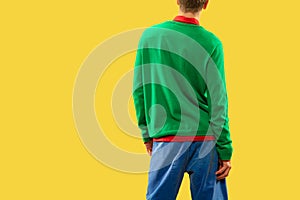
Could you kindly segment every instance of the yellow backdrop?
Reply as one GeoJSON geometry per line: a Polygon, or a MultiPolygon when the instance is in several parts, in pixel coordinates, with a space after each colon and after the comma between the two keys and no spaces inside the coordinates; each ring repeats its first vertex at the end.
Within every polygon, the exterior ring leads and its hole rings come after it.
{"type": "MultiPolygon", "coordinates": [[[[0,11],[1,29],[0,33],[1,63],[0,83],[1,93],[0,114],[1,112],[0,141],[0,199],[37,199],[85,199],[89,200],[119,199],[142,200],[145,196],[147,177],[146,173],[137,173],[123,172],[108,166],[96,159],[81,142],[73,116],[72,104],[75,81],[82,64],[93,49],[114,35],[141,27],[147,27],[160,22],[171,19],[177,14],[176,0],[164,0],[140,1],[136,0],[118,1],[57,1],[30,1],[1,1],[0,11]]],[[[288,2],[276,1],[224,1],[211,0],[207,10],[203,13],[200,24],[213,32],[223,41],[225,52],[230,124],[235,149],[232,163],[233,167],[228,182],[230,200],[299,199],[298,189],[299,127],[299,60],[300,32],[298,26],[300,2],[293,0],[288,2]]],[[[134,52],[128,52],[112,62],[99,81],[95,94],[95,112],[108,140],[115,146],[126,152],[144,153],[143,143],[134,136],[124,132],[115,121],[111,106],[113,91],[121,77],[133,68],[134,52]]],[[[190,199],[188,177],[185,177],[177,199],[181,200],[190,199]]],[[[132,99],[124,98],[128,106],[129,119],[135,120],[132,99]]],[[[117,103],[123,99],[117,99],[117,103]]]]}

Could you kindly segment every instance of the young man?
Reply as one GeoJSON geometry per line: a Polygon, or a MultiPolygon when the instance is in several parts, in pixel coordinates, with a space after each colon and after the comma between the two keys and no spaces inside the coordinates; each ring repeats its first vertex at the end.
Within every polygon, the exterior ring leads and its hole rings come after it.
{"type": "Polygon", "coordinates": [[[228,175],[231,168],[230,160],[232,155],[232,143],[229,130],[227,110],[227,98],[222,44],[218,38],[199,25],[200,12],[207,7],[208,0],[176,0],[179,7],[179,13],[174,20],[162,23],[149,28],[142,35],[137,52],[134,76],[133,95],[139,127],[142,132],[142,137],[151,160],[148,178],[147,200],[175,200],[185,171],[189,174],[192,199],[197,200],[219,200],[228,199],[225,179],[228,175]]]}

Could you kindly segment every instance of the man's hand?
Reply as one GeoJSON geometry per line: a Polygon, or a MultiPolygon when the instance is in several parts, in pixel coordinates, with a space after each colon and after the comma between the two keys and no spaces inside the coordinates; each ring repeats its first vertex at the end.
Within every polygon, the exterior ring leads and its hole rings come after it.
{"type": "Polygon", "coordinates": [[[217,179],[218,180],[220,180],[226,178],[228,176],[229,172],[231,169],[231,165],[230,161],[224,161],[220,160],[219,163],[219,168],[217,172],[216,171],[217,179]]]}
{"type": "Polygon", "coordinates": [[[152,140],[148,142],[146,142],[144,143],[148,154],[150,155],[148,156],[152,156],[152,151],[153,141],[152,140]]]}

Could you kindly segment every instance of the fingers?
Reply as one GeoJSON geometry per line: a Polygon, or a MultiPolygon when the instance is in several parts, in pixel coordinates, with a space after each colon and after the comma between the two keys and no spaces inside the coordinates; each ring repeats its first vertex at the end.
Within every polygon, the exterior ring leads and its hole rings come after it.
{"type": "Polygon", "coordinates": [[[149,156],[152,156],[152,147],[151,149],[147,149],[147,152],[149,156]]]}
{"type": "Polygon", "coordinates": [[[216,173],[217,177],[217,180],[220,180],[226,178],[228,176],[231,169],[231,166],[230,161],[223,161],[220,163],[220,167],[219,169],[216,173]]]}
{"type": "Polygon", "coordinates": [[[218,175],[217,176],[217,180],[221,180],[225,178],[229,175],[230,168],[227,168],[222,174],[218,175]]]}
{"type": "Polygon", "coordinates": [[[216,171],[216,175],[220,175],[224,173],[227,168],[227,166],[221,166],[217,172],[216,171]]]}
{"type": "Polygon", "coordinates": [[[149,156],[152,156],[152,145],[148,144],[150,145],[146,145],[146,149],[149,156]]]}
{"type": "Polygon", "coordinates": [[[153,142],[151,141],[147,142],[146,141],[145,145],[147,152],[149,156],[152,156],[152,150],[153,142]]]}

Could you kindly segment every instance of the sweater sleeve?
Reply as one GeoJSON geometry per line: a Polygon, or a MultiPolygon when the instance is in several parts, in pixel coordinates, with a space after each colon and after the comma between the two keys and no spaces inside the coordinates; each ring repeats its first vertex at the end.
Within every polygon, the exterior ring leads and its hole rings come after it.
{"type": "Polygon", "coordinates": [[[144,95],[143,74],[143,49],[139,48],[137,51],[136,55],[136,59],[134,68],[133,89],[133,97],[136,114],[138,125],[139,129],[140,128],[143,141],[143,142],[147,142],[151,140],[149,136],[146,118],[145,104],[144,99],[144,95]]]}
{"type": "Polygon", "coordinates": [[[209,130],[210,134],[214,135],[217,139],[216,146],[219,157],[222,160],[230,160],[232,155],[233,150],[232,145],[232,141],[230,137],[229,123],[228,112],[228,100],[227,96],[225,76],[224,63],[224,57],[222,44],[218,44],[212,53],[207,65],[206,76],[206,81],[208,90],[208,94],[207,96],[208,100],[209,116],[209,123],[210,121],[209,130]]]}

